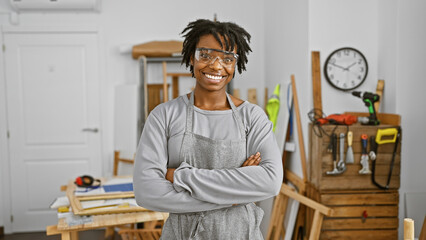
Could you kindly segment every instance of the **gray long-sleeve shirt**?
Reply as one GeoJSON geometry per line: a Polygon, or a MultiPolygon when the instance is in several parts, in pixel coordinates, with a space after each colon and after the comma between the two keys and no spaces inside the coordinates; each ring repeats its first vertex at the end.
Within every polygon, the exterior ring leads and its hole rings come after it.
{"type": "MultiPolygon", "coordinates": [[[[179,161],[179,154],[185,129],[186,110],[189,99],[184,95],[166,103],[161,104],[154,109],[147,118],[137,151],[134,172],[134,188],[136,200],[140,206],[156,211],[179,213],[204,211],[222,208],[237,204],[259,201],[276,195],[279,191],[282,181],[283,174],[281,156],[272,129],[272,124],[259,106],[246,102],[237,107],[238,113],[244,124],[247,138],[247,157],[260,151],[262,160],[258,166],[241,167],[232,169],[198,169],[179,161]],[[174,175],[174,184],[164,178],[168,167],[177,168],[174,175]]],[[[226,140],[240,138],[239,128],[232,114],[232,110],[208,111],[195,107],[194,116],[194,133],[209,138],[226,140]]]]}

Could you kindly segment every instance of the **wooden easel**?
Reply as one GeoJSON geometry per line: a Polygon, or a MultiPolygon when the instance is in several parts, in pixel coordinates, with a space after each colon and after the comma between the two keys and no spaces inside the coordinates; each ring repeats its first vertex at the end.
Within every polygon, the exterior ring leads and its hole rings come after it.
{"type": "Polygon", "coordinates": [[[297,176],[297,175],[286,169],[284,174],[286,179],[285,180],[294,184],[298,189],[298,193],[291,187],[284,183],[283,184],[279,195],[275,199],[273,210],[266,240],[276,240],[281,238],[285,233],[283,226],[283,221],[286,211],[289,198],[299,201],[302,205],[298,213],[298,221],[296,224],[296,229],[300,225],[304,225],[305,218],[304,217],[306,210],[303,206],[314,209],[314,216],[309,237],[310,240],[318,239],[320,233],[322,222],[324,216],[330,216],[333,214],[333,210],[304,196],[306,189],[307,180],[306,159],[302,129],[300,116],[300,112],[294,75],[291,75],[291,80],[293,95],[293,102],[295,109],[298,137],[303,176],[303,179],[297,176]]]}

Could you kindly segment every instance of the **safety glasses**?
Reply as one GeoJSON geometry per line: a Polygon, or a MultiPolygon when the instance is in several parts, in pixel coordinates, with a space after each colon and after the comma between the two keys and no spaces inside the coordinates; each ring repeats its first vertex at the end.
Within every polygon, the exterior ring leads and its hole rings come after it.
{"type": "Polygon", "coordinates": [[[221,50],[206,48],[196,48],[195,55],[195,59],[200,62],[206,64],[212,64],[218,59],[220,64],[224,67],[227,68],[234,68],[236,63],[238,59],[238,54],[231,52],[221,50]]]}

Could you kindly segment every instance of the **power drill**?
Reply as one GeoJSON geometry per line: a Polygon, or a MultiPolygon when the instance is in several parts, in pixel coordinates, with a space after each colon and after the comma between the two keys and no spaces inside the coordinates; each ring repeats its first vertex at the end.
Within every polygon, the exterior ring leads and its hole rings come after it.
{"type": "Polygon", "coordinates": [[[365,123],[365,125],[379,125],[380,123],[381,122],[377,119],[376,112],[374,107],[374,103],[378,101],[379,101],[380,97],[379,95],[369,92],[365,92],[353,91],[352,94],[353,95],[362,99],[365,104],[368,108],[369,114],[368,123],[365,123]]]}

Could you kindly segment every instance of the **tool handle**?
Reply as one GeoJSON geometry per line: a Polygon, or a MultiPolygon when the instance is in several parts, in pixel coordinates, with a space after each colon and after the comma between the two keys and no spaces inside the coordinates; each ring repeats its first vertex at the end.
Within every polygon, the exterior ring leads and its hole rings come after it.
{"type": "Polygon", "coordinates": [[[367,150],[368,136],[366,134],[362,134],[361,136],[362,150],[362,154],[367,154],[367,150]]]}
{"type": "Polygon", "coordinates": [[[340,159],[343,160],[344,158],[344,149],[345,135],[344,133],[340,133],[340,159]]]}
{"type": "Polygon", "coordinates": [[[331,137],[332,145],[332,149],[333,161],[336,161],[337,159],[337,135],[333,133],[331,137]]]}
{"type": "Polygon", "coordinates": [[[349,131],[347,136],[348,140],[348,146],[352,146],[353,139],[353,135],[352,131],[349,131]]]}

